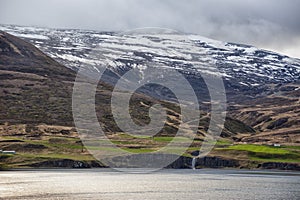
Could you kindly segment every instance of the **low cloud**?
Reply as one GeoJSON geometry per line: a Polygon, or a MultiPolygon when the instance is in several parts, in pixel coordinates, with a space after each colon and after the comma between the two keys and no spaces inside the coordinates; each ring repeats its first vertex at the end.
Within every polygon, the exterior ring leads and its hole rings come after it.
{"type": "Polygon", "coordinates": [[[86,0],[26,0],[22,1],[16,0],[0,0],[0,23],[24,25],[28,25],[45,26],[59,28],[75,28],[118,31],[142,27],[161,27],[170,28],[190,33],[194,33],[220,40],[227,41],[251,44],[261,47],[285,53],[292,56],[300,58],[299,35],[300,37],[300,13],[298,9],[300,6],[300,1],[296,0],[253,0],[249,1],[231,0],[191,0],[187,1],[177,0],[86,0]]]}

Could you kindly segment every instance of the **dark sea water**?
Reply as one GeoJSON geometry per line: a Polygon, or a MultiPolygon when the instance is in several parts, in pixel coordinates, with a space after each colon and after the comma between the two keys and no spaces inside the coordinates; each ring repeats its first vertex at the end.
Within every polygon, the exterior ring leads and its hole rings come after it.
{"type": "Polygon", "coordinates": [[[207,199],[236,200],[234,199],[265,200],[269,199],[276,200],[300,200],[300,173],[296,172],[260,171],[218,170],[162,170],[154,173],[144,174],[131,174],[104,169],[92,169],[90,170],[42,170],[20,171],[6,171],[0,172],[0,199],[56,199],[87,199],[118,200],[122,199],[133,200],[157,199],[162,200],[180,200],[184,199],[191,200],[207,199]]]}

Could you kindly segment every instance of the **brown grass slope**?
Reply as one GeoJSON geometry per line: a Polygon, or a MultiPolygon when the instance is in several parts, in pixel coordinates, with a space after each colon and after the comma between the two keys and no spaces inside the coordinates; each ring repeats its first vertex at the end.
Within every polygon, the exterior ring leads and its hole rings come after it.
{"type": "Polygon", "coordinates": [[[274,93],[265,97],[262,97],[245,101],[243,103],[232,106],[229,112],[230,116],[234,118],[242,121],[256,130],[256,134],[255,134],[242,138],[241,141],[249,143],[262,143],[266,144],[279,143],[285,143],[300,144],[300,84],[298,83],[279,85],[274,89],[274,93]]]}
{"type": "MultiPolygon", "coordinates": [[[[34,46],[16,37],[1,31],[0,33],[0,123],[4,124],[6,122],[13,124],[30,124],[37,125],[42,123],[50,125],[54,125],[73,126],[73,122],[71,106],[72,100],[72,88],[76,73],[58,63],[54,60],[50,58],[34,46]]],[[[96,108],[99,120],[103,122],[105,129],[109,132],[113,132],[120,131],[113,122],[113,116],[111,115],[110,104],[111,93],[113,88],[105,84],[100,84],[96,96],[96,108]]],[[[132,103],[131,107],[133,116],[136,115],[135,121],[142,124],[149,123],[148,113],[149,107],[159,101],[141,94],[137,94],[132,99],[132,103]]],[[[166,102],[161,102],[167,108],[169,116],[168,126],[160,133],[163,135],[174,134],[179,123],[180,114],[180,110],[178,106],[172,103],[166,102]]],[[[251,132],[251,128],[236,120],[228,118],[223,135],[226,137],[235,135],[240,132],[251,132]]],[[[203,119],[200,125],[199,134],[205,132],[209,123],[209,117],[203,119]]],[[[121,99],[122,92],[119,93],[121,99]]],[[[202,116],[207,115],[202,112],[202,116]]]]}
{"type": "Polygon", "coordinates": [[[15,124],[37,124],[41,123],[61,125],[72,125],[71,102],[72,88],[74,79],[76,74],[71,70],[63,66],[47,56],[32,45],[18,38],[4,32],[0,32],[0,123],[8,122],[15,124]]]}

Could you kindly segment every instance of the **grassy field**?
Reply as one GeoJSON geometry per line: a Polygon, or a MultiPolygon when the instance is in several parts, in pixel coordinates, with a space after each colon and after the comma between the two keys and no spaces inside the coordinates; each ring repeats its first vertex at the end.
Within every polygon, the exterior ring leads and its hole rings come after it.
{"type": "Polygon", "coordinates": [[[247,153],[249,160],[257,161],[270,162],[285,162],[296,163],[300,163],[300,150],[299,146],[284,146],[278,147],[262,145],[244,144],[240,144],[236,145],[231,145],[225,148],[217,148],[218,151],[227,151],[242,152],[247,153]]]}
{"type": "MultiPolygon", "coordinates": [[[[44,136],[42,138],[36,139],[21,137],[0,137],[0,149],[7,150],[16,150],[16,155],[0,155],[0,168],[4,168],[11,167],[16,168],[29,166],[33,164],[49,160],[65,159],[81,161],[92,161],[96,159],[89,154],[88,150],[95,150],[99,152],[113,152],[117,150],[114,148],[105,146],[102,141],[96,141],[94,145],[84,147],[79,138],[72,137],[44,136]]],[[[233,144],[232,141],[225,139],[220,139],[216,144],[213,151],[209,155],[233,159],[242,159],[257,162],[277,162],[300,163],[300,146],[285,146],[277,147],[261,145],[243,144],[233,144]]],[[[173,138],[169,137],[134,138],[124,134],[116,135],[110,140],[118,147],[126,151],[133,153],[147,153],[155,151],[167,145],[173,138]]],[[[166,152],[169,153],[181,155],[185,148],[179,145],[188,142],[187,138],[179,137],[174,140],[179,144],[166,152]]],[[[188,157],[192,157],[192,153],[200,150],[201,142],[196,140],[186,151],[183,155],[188,157]]]]}

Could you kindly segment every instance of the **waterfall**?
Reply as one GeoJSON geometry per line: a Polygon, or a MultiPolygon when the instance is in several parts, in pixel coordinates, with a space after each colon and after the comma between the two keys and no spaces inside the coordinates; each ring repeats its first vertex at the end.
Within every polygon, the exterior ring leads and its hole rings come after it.
{"type": "Polygon", "coordinates": [[[196,168],[195,164],[196,166],[196,160],[195,156],[192,160],[192,169],[195,170],[196,168]]]}

